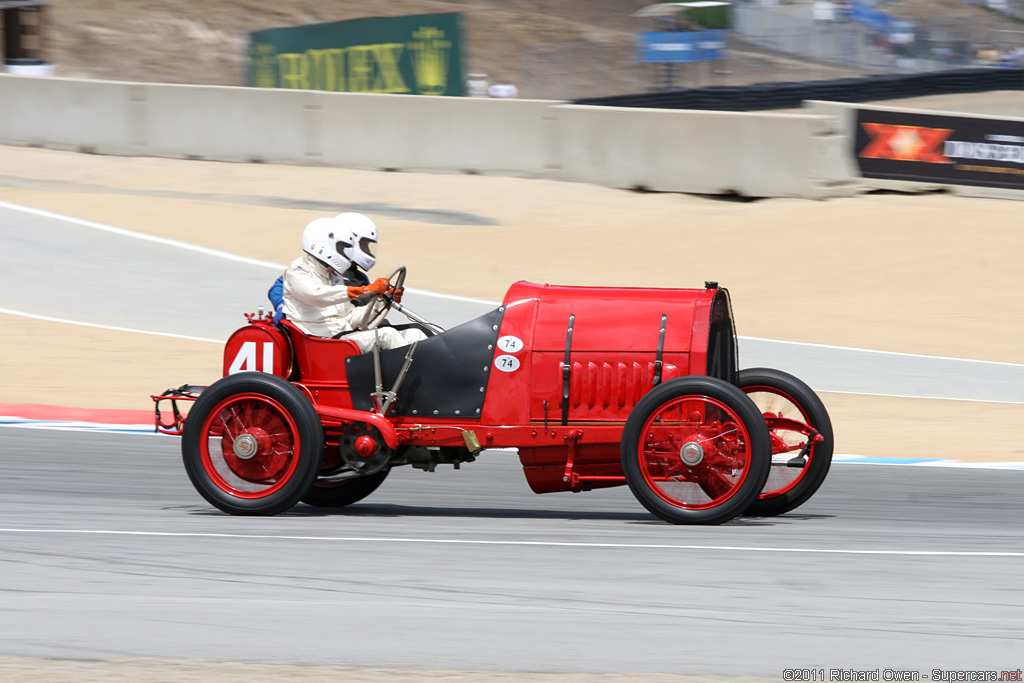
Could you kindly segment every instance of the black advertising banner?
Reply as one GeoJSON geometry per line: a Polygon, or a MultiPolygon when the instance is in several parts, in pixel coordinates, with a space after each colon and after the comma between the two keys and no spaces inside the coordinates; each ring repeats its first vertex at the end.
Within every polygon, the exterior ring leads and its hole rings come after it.
{"type": "Polygon", "coordinates": [[[458,13],[449,13],[383,18],[370,18],[294,27],[263,30],[251,33],[250,84],[255,87],[286,88],[329,91],[461,96],[463,92],[458,13]]]}
{"type": "Polygon", "coordinates": [[[856,119],[855,155],[862,177],[882,179],[964,185],[1024,190],[1024,121],[1016,121],[863,109],[858,109],[856,119]]]}

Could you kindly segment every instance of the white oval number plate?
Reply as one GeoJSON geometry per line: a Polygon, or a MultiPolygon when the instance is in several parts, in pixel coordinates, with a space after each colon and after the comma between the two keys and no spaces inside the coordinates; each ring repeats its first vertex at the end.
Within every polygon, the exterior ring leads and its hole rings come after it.
{"type": "Polygon", "coordinates": [[[509,372],[513,372],[519,369],[520,365],[519,359],[510,355],[501,355],[494,359],[494,367],[500,371],[509,372]]]}
{"type": "Polygon", "coordinates": [[[518,337],[509,335],[499,338],[497,344],[499,349],[507,353],[515,353],[521,351],[524,347],[522,340],[518,337]]]}

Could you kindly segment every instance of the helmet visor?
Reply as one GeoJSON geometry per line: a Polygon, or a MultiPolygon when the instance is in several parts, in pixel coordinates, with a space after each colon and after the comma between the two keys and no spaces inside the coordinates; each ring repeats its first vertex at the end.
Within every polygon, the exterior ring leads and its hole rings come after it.
{"type": "Polygon", "coordinates": [[[366,237],[360,238],[359,247],[362,252],[374,257],[376,256],[375,252],[377,243],[376,241],[366,237]]]}

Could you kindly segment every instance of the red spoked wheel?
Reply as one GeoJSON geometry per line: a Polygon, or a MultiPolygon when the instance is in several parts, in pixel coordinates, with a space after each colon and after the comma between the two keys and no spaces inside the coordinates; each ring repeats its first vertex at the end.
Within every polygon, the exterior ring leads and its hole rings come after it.
{"type": "Polygon", "coordinates": [[[819,488],[827,475],[833,455],[834,442],[832,426],[825,406],[811,388],[794,376],[778,370],[763,368],[741,370],[739,374],[739,386],[750,397],[764,417],[768,427],[772,449],[772,468],[763,490],[745,513],[760,516],[774,516],[790,511],[806,502],[819,488]]]}
{"type": "Polygon", "coordinates": [[[195,488],[209,503],[230,514],[275,514],[293,506],[310,486],[318,473],[323,449],[323,431],[315,410],[307,398],[286,380],[265,373],[245,372],[223,378],[204,391],[191,410],[182,433],[182,451],[185,468],[195,488]]]}
{"type": "Polygon", "coordinates": [[[662,384],[644,396],[631,413],[624,428],[621,445],[622,466],[630,489],[648,510],[663,520],[678,524],[720,524],[743,512],[755,499],[764,484],[770,463],[770,446],[763,418],[743,392],[719,379],[701,376],[678,378],[662,384]]]}

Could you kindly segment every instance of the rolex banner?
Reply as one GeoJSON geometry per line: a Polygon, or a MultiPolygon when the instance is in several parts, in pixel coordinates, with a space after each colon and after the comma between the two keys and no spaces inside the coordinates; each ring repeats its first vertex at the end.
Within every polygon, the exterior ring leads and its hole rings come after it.
{"type": "Polygon", "coordinates": [[[857,109],[855,154],[862,177],[870,178],[993,187],[1024,190],[1024,121],[1005,120],[878,110],[857,109]]]}
{"type": "Polygon", "coordinates": [[[449,13],[385,18],[371,18],[251,32],[250,84],[255,87],[302,89],[334,91],[459,96],[463,95],[458,13],[449,13]]]}

